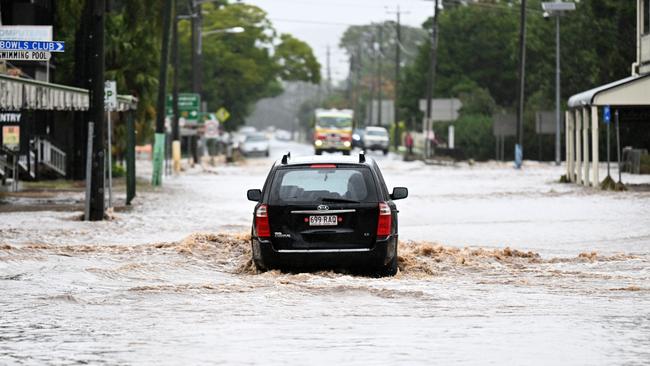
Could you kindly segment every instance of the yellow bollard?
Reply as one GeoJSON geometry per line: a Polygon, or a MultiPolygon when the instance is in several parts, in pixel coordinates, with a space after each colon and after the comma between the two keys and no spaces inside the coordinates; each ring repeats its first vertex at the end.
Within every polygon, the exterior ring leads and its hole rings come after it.
{"type": "Polygon", "coordinates": [[[180,141],[177,140],[172,142],[172,158],[173,164],[172,162],[174,174],[175,173],[179,173],[181,170],[181,145],[180,141]]]}

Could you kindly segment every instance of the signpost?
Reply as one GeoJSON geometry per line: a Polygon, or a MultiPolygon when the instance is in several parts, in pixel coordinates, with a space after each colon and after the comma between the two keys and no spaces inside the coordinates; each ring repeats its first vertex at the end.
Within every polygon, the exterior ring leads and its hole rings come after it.
{"type": "Polygon", "coordinates": [[[610,177],[610,131],[611,113],[611,109],[609,105],[603,107],[603,120],[606,125],[606,138],[607,158],[607,176],[610,177]]]}
{"type": "Polygon", "coordinates": [[[108,152],[107,156],[108,164],[108,181],[109,185],[108,190],[109,197],[108,202],[108,209],[110,214],[112,210],[112,133],[111,112],[117,108],[117,100],[116,81],[105,81],[104,90],[104,104],[107,111],[108,132],[108,152]]]}
{"type": "Polygon", "coordinates": [[[12,40],[0,39],[0,50],[27,51],[34,51],[57,52],[65,52],[65,42],[61,41],[45,41],[23,40],[12,40]]]}
{"type": "Polygon", "coordinates": [[[0,26],[0,38],[3,42],[8,43],[7,48],[0,47],[0,60],[44,61],[46,62],[46,81],[49,82],[49,71],[50,67],[49,62],[51,58],[51,52],[63,52],[65,47],[64,42],[53,42],[53,27],[50,25],[44,26],[18,25],[0,26]],[[49,49],[49,43],[54,43],[53,50],[49,49]],[[44,47],[47,42],[47,49],[38,49],[44,47]],[[14,47],[13,45],[18,43],[21,45],[14,47]],[[57,51],[59,44],[61,49],[57,51]],[[23,42],[27,43],[25,48],[23,42]]]}
{"type": "Polygon", "coordinates": [[[493,134],[496,139],[496,160],[504,161],[505,149],[504,150],[505,143],[505,137],[510,136],[516,136],[517,122],[517,116],[513,114],[498,113],[493,116],[493,134]]]}
{"type": "Polygon", "coordinates": [[[43,51],[10,51],[2,50],[0,53],[0,59],[12,61],[12,60],[31,61],[49,61],[51,58],[51,53],[43,51]]]}
{"type": "MultiPolygon", "coordinates": [[[[178,93],[178,109],[181,117],[185,119],[188,124],[193,124],[195,125],[201,122],[199,118],[200,102],[200,95],[195,93],[178,93]]],[[[168,94],[166,102],[166,113],[170,120],[173,116],[173,96],[168,94]]]]}

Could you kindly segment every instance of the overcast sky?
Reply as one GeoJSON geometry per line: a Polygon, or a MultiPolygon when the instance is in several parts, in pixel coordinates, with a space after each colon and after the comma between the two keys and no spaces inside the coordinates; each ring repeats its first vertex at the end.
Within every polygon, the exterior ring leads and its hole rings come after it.
{"type": "Polygon", "coordinates": [[[277,31],[283,33],[290,33],[296,37],[309,43],[323,68],[323,77],[325,77],[326,57],[326,46],[331,45],[331,57],[332,77],[335,81],[345,79],[348,73],[349,65],[348,59],[344,51],[338,48],[339,41],[343,33],[349,25],[359,25],[395,19],[395,11],[398,5],[402,12],[402,24],[418,27],[433,13],[433,2],[423,0],[276,0],[244,0],[243,2],[259,6],[267,12],[277,31]]]}

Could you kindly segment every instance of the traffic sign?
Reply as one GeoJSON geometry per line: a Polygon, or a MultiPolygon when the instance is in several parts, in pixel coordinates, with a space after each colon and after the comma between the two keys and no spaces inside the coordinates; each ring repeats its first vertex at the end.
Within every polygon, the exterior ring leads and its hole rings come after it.
{"type": "Polygon", "coordinates": [[[104,99],[105,109],[109,110],[109,111],[117,109],[117,100],[116,81],[105,81],[105,86],[104,99]]]}
{"type": "Polygon", "coordinates": [[[216,112],[216,116],[218,120],[222,123],[223,123],[229,119],[230,115],[229,111],[226,108],[222,107],[216,112]]]}
{"type": "Polygon", "coordinates": [[[4,25],[0,27],[0,39],[5,40],[16,40],[27,41],[31,40],[40,41],[52,41],[52,26],[38,26],[16,25],[4,25]]]}
{"type": "Polygon", "coordinates": [[[209,119],[205,121],[205,135],[204,133],[205,138],[210,139],[214,139],[219,137],[219,122],[215,119],[209,119]]]}
{"type": "Polygon", "coordinates": [[[603,107],[603,119],[605,124],[609,124],[611,121],[611,109],[609,105],[603,107]]]}
{"type": "Polygon", "coordinates": [[[18,40],[0,40],[0,50],[27,51],[35,51],[58,52],[64,52],[65,48],[65,42],[61,41],[48,41],[18,40]]]}
{"type": "Polygon", "coordinates": [[[13,60],[36,61],[49,61],[51,58],[51,53],[43,51],[0,51],[0,60],[13,60]]]}
{"type": "MultiPolygon", "coordinates": [[[[178,106],[180,117],[184,118],[188,124],[196,124],[203,121],[199,120],[200,99],[200,95],[195,93],[178,93],[178,106]]],[[[173,96],[168,94],[166,104],[166,113],[168,117],[173,118],[173,96]]]]}

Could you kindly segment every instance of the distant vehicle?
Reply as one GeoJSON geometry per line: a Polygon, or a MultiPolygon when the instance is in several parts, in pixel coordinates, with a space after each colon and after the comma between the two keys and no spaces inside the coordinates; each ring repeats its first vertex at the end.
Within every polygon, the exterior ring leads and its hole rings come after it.
{"type": "Polygon", "coordinates": [[[292,138],[292,134],[290,131],[278,129],[278,130],[275,131],[275,137],[277,140],[284,141],[290,141],[292,138]]]}
{"type": "Polygon", "coordinates": [[[332,152],[340,151],[345,155],[350,155],[352,147],[352,133],[353,111],[348,109],[339,110],[337,109],[316,109],[315,114],[315,122],[314,147],[316,155],[321,155],[323,151],[332,152]]]}
{"type": "Polygon", "coordinates": [[[363,148],[367,150],[382,150],[384,155],[387,155],[389,150],[389,138],[388,131],[383,127],[379,127],[369,126],[365,128],[363,140],[363,148]]]}
{"type": "Polygon", "coordinates": [[[397,187],[389,194],[380,170],[375,161],[360,153],[359,157],[305,157],[293,159],[286,155],[271,168],[263,190],[253,189],[247,191],[248,200],[258,202],[254,208],[251,241],[254,265],[261,270],[284,269],[343,268],[356,271],[368,271],[379,276],[391,276],[397,273],[398,235],[397,210],[393,201],[408,197],[408,188],[397,187]]]}
{"type": "Polygon", "coordinates": [[[353,130],[352,139],[352,148],[356,147],[361,148],[363,147],[363,138],[365,130],[361,128],[357,128],[353,130]]]}
{"type": "Polygon", "coordinates": [[[243,126],[238,129],[238,133],[244,135],[252,134],[257,132],[257,130],[255,127],[251,126],[243,126]]]}
{"type": "Polygon", "coordinates": [[[246,136],[244,140],[239,145],[239,149],[243,156],[262,155],[268,157],[270,154],[270,147],[269,140],[264,133],[253,133],[246,136]]]}

